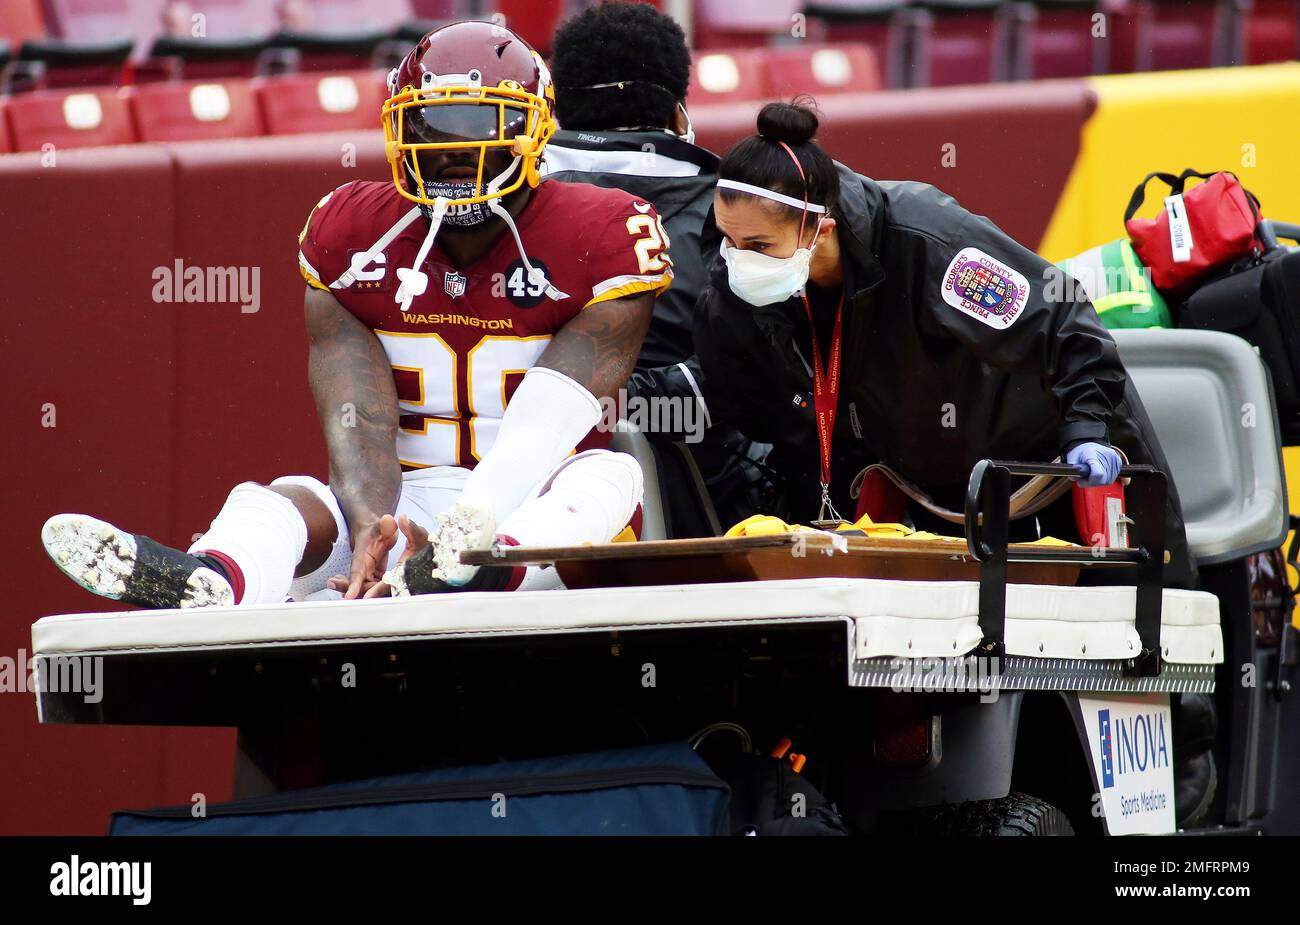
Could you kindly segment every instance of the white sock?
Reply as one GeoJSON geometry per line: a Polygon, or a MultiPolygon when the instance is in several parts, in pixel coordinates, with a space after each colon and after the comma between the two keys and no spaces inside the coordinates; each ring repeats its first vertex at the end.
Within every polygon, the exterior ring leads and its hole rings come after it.
{"type": "Polygon", "coordinates": [[[550,479],[550,484],[545,492],[526,501],[497,526],[497,533],[513,538],[520,546],[559,546],[609,542],[627,526],[642,498],[643,482],[641,470],[634,458],[627,454],[607,451],[589,451],[566,461],[550,479]]]}
{"type": "Polygon", "coordinates": [[[285,599],[305,549],[307,538],[307,526],[296,507],[289,499],[265,487],[249,482],[235,486],[208,530],[194,542],[188,550],[191,554],[209,550],[220,552],[232,559],[243,573],[244,591],[240,603],[279,603],[285,599]]]}

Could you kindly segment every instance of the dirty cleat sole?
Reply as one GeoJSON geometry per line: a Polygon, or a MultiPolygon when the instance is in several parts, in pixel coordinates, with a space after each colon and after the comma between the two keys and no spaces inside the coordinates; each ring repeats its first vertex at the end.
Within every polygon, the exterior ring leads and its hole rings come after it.
{"type": "Polygon", "coordinates": [[[51,560],[70,578],[92,593],[148,608],[191,608],[234,604],[234,593],[227,579],[195,557],[163,545],[147,537],[134,535],[96,518],[78,514],[60,514],[50,518],[42,528],[42,543],[51,560]]]}
{"type": "Polygon", "coordinates": [[[486,572],[497,572],[497,569],[485,569],[460,563],[460,554],[467,550],[483,550],[491,548],[495,538],[495,519],[491,509],[471,502],[458,502],[449,509],[437,515],[437,527],[430,537],[429,545],[389,572],[385,578],[395,596],[441,593],[460,590],[497,590],[474,580],[486,572]]]}

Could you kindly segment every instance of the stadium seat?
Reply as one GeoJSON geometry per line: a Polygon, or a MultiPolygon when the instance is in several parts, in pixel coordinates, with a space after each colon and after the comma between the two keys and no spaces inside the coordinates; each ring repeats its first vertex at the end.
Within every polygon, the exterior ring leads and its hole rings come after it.
{"type": "Polygon", "coordinates": [[[47,33],[41,7],[41,0],[5,0],[0,5],[0,39],[7,40],[11,47],[18,48],[24,41],[46,37],[47,33]]]}
{"type": "Polygon", "coordinates": [[[1234,0],[1151,0],[1153,11],[1150,36],[1151,66],[1152,70],[1164,70],[1211,67],[1230,64],[1243,60],[1240,48],[1240,20],[1234,0]]]}
{"type": "Polygon", "coordinates": [[[46,20],[51,35],[73,43],[99,43],[130,38],[134,40],[136,57],[143,56],[164,28],[164,11],[171,0],[43,0],[46,20]]]}
{"type": "Polygon", "coordinates": [[[1295,60],[1300,54],[1300,4],[1295,0],[1252,0],[1250,8],[1245,14],[1244,42],[1245,46],[1245,64],[1257,64],[1295,60]]]}
{"type": "MultiPolygon", "coordinates": [[[[806,38],[806,31],[801,35],[795,31],[802,23],[795,17],[802,16],[803,3],[798,0],[696,0],[694,7],[694,48],[702,50],[767,46],[775,38],[806,38]]],[[[802,24],[806,28],[806,19],[802,24]]]]}
{"type": "Polygon", "coordinates": [[[283,135],[342,130],[378,130],[380,123],[379,112],[387,93],[383,75],[373,70],[339,74],[288,75],[256,81],[255,88],[268,134],[283,135]]]}
{"type": "Polygon", "coordinates": [[[867,46],[855,43],[833,44],[804,44],[796,46],[768,48],[761,51],[767,71],[769,93],[786,99],[804,92],[815,96],[849,92],[873,92],[882,88],[880,68],[874,53],[867,46]]]}
{"type": "Polygon", "coordinates": [[[388,39],[389,30],[365,30],[360,31],[329,33],[282,31],[273,36],[270,42],[270,48],[291,50],[295,56],[298,71],[334,71],[360,69],[370,67],[377,49],[388,39]]]}
{"type": "Polygon", "coordinates": [[[414,16],[419,18],[433,21],[438,20],[448,21],[456,18],[461,14],[462,0],[410,0],[414,16]]]}
{"type": "Polygon", "coordinates": [[[1093,36],[1094,15],[1099,12],[1099,0],[1037,0],[1032,4],[1021,4],[1028,14],[1024,28],[1018,31],[1016,38],[1026,44],[1022,70],[1018,70],[1012,75],[1020,79],[1078,77],[1104,72],[1107,66],[1106,38],[1093,36]]]}
{"type": "Polygon", "coordinates": [[[806,7],[807,15],[818,23],[820,33],[827,41],[837,44],[852,42],[863,44],[872,51],[881,71],[885,87],[892,89],[905,86],[908,51],[918,18],[905,0],[849,0],[843,3],[836,0],[819,0],[806,7]]]}
{"type": "Polygon", "coordinates": [[[255,76],[259,71],[259,63],[269,48],[269,39],[262,37],[222,38],[194,38],[163,35],[158,38],[151,49],[149,58],[142,65],[147,68],[156,67],[160,62],[177,61],[176,69],[184,79],[215,79],[255,76]]]}
{"type": "Polygon", "coordinates": [[[929,26],[919,29],[916,39],[909,86],[942,86],[985,83],[1009,79],[1011,75],[1011,21],[1001,0],[925,0],[917,6],[929,16],[929,26]]]}
{"type": "Polygon", "coordinates": [[[748,101],[762,99],[770,95],[768,87],[766,63],[761,49],[733,49],[725,51],[714,51],[694,54],[687,101],[695,104],[706,103],[748,101]]]}
{"type": "Polygon", "coordinates": [[[181,141],[255,136],[265,134],[264,124],[251,83],[242,79],[210,82],[193,81],[147,84],[127,89],[127,99],[137,133],[142,141],[181,141]]]}
{"type": "Polygon", "coordinates": [[[4,97],[0,97],[0,154],[5,154],[13,151],[13,144],[8,123],[8,118],[6,111],[8,98],[4,97]]]}
{"type": "Polygon", "coordinates": [[[13,151],[41,151],[46,144],[53,144],[56,148],[68,148],[131,143],[137,139],[127,109],[118,89],[103,88],[73,91],[38,90],[8,98],[4,108],[13,151]]]}
{"type": "MultiPolygon", "coordinates": [[[[401,25],[417,16],[410,0],[308,0],[300,6],[302,19],[283,23],[286,29],[325,34],[371,31],[390,33],[401,25]]],[[[459,18],[452,15],[455,11],[449,11],[448,18],[459,18]]]]}
{"type": "Polygon", "coordinates": [[[123,82],[124,66],[132,51],[133,41],[130,37],[100,42],[74,42],[61,39],[38,39],[25,42],[19,52],[19,61],[38,63],[40,87],[50,89],[91,86],[117,86],[123,82]]]}

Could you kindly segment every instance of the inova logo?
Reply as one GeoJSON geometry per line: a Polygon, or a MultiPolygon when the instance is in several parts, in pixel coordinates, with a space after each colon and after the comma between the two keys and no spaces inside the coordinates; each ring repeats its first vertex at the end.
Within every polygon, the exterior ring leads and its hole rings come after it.
{"type": "Polygon", "coordinates": [[[1114,786],[1117,778],[1170,766],[1170,752],[1164,713],[1137,713],[1131,716],[1116,716],[1113,722],[1109,708],[1098,712],[1100,751],[1100,773],[1103,790],[1114,786]]]}

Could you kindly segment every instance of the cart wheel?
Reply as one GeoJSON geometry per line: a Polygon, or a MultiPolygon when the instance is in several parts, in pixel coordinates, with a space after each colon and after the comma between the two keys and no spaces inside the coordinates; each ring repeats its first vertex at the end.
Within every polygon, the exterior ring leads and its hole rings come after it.
{"type": "Polygon", "coordinates": [[[1059,809],[1043,800],[1026,794],[1013,792],[1004,798],[985,801],[974,801],[923,810],[918,815],[918,834],[977,836],[1073,836],[1075,832],[1067,817],[1059,809]]]}

